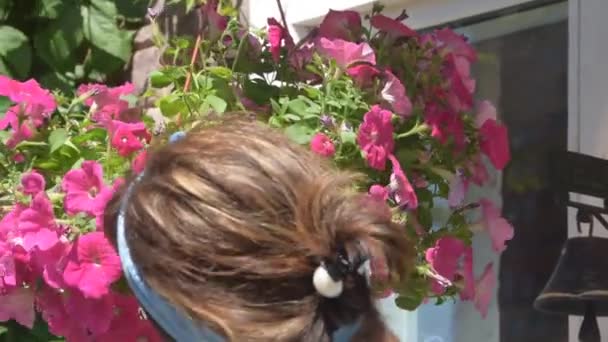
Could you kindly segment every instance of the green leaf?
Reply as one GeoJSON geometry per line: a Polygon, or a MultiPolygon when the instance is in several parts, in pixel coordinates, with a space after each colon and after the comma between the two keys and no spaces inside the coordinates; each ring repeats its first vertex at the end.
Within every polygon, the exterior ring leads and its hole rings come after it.
{"type": "Polygon", "coordinates": [[[65,129],[61,128],[57,129],[56,129],[51,132],[48,139],[50,147],[50,152],[52,153],[54,152],[62,146],[64,145],[68,138],[68,133],[65,129]]]}
{"type": "Polygon", "coordinates": [[[12,102],[8,97],[4,96],[0,96],[0,119],[3,118],[8,108],[11,106],[12,102]]]}
{"type": "Polygon", "coordinates": [[[412,311],[416,309],[421,305],[423,300],[423,296],[409,295],[407,296],[400,296],[395,299],[395,304],[400,308],[405,310],[412,311]]]}
{"type": "Polygon", "coordinates": [[[81,14],[83,21],[83,28],[84,36],[92,45],[109,54],[121,60],[125,63],[128,62],[132,51],[132,41],[133,33],[121,30],[116,26],[115,18],[108,16],[103,10],[96,6],[81,6],[81,14]]]}
{"type": "Polygon", "coordinates": [[[0,26],[0,60],[4,61],[0,65],[0,74],[6,74],[14,77],[21,78],[27,77],[30,71],[32,59],[31,50],[28,39],[22,32],[10,26],[0,26]]]}
{"type": "Polygon", "coordinates": [[[75,144],[80,145],[86,142],[94,142],[92,141],[100,142],[104,142],[107,136],[107,130],[103,128],[95,128],[87,131],[86,133],[77,135],[71,139],[75,144]]]}
{"type": "Polygon", "coordinates": [[[117,7],[113,0],[90,0],[91,5],[95,7],[98,10],[105,15],[110,18],[115,18],[118,14],[117,7]]]}
{"type": "Polygon", "coordinates": [[[61,13],[65,8],[66,4],[72,6],[75,4],[71,1],[67,0],[37,0],[36,6],[36,10],[37,16],[44,18],[51,19],[55,19],[59,17],[61,13]]]}
{"type": "Polygon", "coordinates": [[[259,105],[263,105],[268,104],[269,100],[279,95],[280,89],[274,86],[267,84],[265,80],[261,79],[254,79],[252,80],[247,80],[244,82],[243,89],[244,95],[259,105]]]}
{"type": "Polygon", "coordinates": [[[290,126],[285,129],[285,134],[293,141],[299,144],[303,145],[309,143],[314,133],[312,129],[303,124],[297,123],[290,126]]]}
{"type": "Polygon", "coordinates": [[[295,99],[291,101],[290,100],[288,107],[290,110],[302,117],[303,116],[307,114],[307,111],[308,107],[306,103],[306,102],[301,99],[295,99]]]}
{"type": "Polygon", "coordinates": [[[160,71],[153,71],[149,76],[151,86],[157,88],[162,88],[168,86],[173,83],[173,82],[172,78],[171,78],[162,72],[160,71]]]}
{"type": "Polygon", "coordinates": [[[82,22],[82,18],[76,6],[68,6],[64,10],[56,20],[50,21],[48,25],[39,29],[34,37],[34,46],[36,54],[51,67],[56,70],[71,71],[76,63],[73,53],[81,44],[83,39],[82,22]]]}
{"type": "Polygon", "coordinates": [[[224,113],[227,107],[227,105],[226,101],[221,98],[214,95],[208,95],[205,99],[205,103],[212,107],[215,112],[220,113],[224,113]]]}
{"type": "Polygon", "coordinates": [[[158,101],[158,105],[163,115],[167,117],[171,117],[181,112],[187,111],[187,106],[181,98],[173,94],[162,98],[158,101]]]}
{"type": "Polygon", "coordinates": [[[221,78],[229,80],[232,76],[232,71],[229,69],[225,67],[219,66],[214,66],[212,67],[208,67],[207,69],[211,74],[221,78]]]}

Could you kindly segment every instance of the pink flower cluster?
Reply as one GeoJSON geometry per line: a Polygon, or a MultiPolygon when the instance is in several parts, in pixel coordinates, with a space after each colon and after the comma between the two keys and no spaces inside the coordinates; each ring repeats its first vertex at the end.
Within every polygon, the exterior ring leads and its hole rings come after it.
{"type": "MultiPolygon", "coordinates": [[[[57,186],[49,186],[44,174],[35,170],[23,173],[18,191],[24,200],[20,200],[0,219],[0,321],[14,320],[27,327],[33,327],[37,311],[47,323],[50,332],[71,341],[161,341],[151,322],[141,316],[139,305],[134,297],[117,292],[113,287],[122,275],[120,260],[115,250],[103,234],[103,214],[106,206],[122,182],[120,178],[109,184],[105,182],[102,164],[88,159],[66,173],[57,186]]],[[[92,118],[109,131],[108,141],[122,157],[126,157],[141,151],[133,160],[133,168],[141,171],[145,162],[145,145],[151,138],[143,122],[124,122],[121,116],[128,108],[128,103],[120,97],[133,91],[129,84],[121,87],[109,88],[102,85],[82,86],[80,92],[86,105],[92,106],[92,118]]],[[[23,83],[0,77],[0,93],[15,103],[0,122],[2,129],[10,128],[13,133],[7,145],[14,149],[20,141],[36,137],[35,130],[48,122],[56,108],[54,97],[32,80],[23,83]]]]}
{"type": "Polygon", "coordinates": [[[0,130],[4,130],[10,127],[12,134],[10,138],[6,143],[7,147],[13,148],[22,141],[26,140],[32,137],[36,128],[40,127],[50,116],[56,109],[56,103],[54,97],[46,90],[42,89],[38,83],[32,79],[25,82],[20,82],[9,78],[5,76],[0,75],[0,96],[4,96],[9,98],[14,103],[0,120],[0,130]]]}
{"type": "MultiPolygon", "coordinates": [[[[407,174],[397,157],[399,150],[399,128],[413,116],[414,108],[418,109],[430,137],[453,152],[453,156],[462,156],[469,144],[478,144],[477,155],[468,158],[452,178],[450,185],[449,203],[452,208],[462,204],[471,182],[481,186],[490,179],[481,155],[485,155],[497,170],[503,170],[510,159],[507,128],[497,120],[496,110],[489,101],[483,101],[477,105],[475,119],[478,137],[474,140],[466,135],[464,117],[474,110],[473,96],[476,84],[470,73],[472,63],[477,60],[476,52],[464,37],[449,29],[443,29],[421,35],[401,22],[379,14],[371,17],[370,23],[378,32],[377,37],[369,41],[363,40],[360,14],[353,11],[330,11],[321,24],[316,37],[312,37],[315,51],[345,72],[362,91],[370,92],[377,101],[364,115],[357,132],[356,141],[368,166],[375,171],[384,172],[390,164],[390,183],[385,186],[376,183],[370,189],[370,197],[388,203],[402,210],[415,213],[419,204],[416,189],[428,186],[426,180],[418,174],[407,174]],[[375,55],[383,50],[374,45],[379,44],[387,49],[394,49],[396,40],[407,41],[421,51],[424,57],[416,62],[418,79],[415,87],[423,90],[414,98],[410,98],[403,79],[411,70],[391,70],[389,65],[380,65],[377,61],[388,56],[375,55]],[[441,83],[423,81],[429,73],[429,64],[437,62],[441,83]]],[[[485,318],[495,282],[494,265],[488,264],[482,275],[476,280],[474,276],[472,247],[457,238],[446,237],[438,240],[435,246],[426,251],[426,260],[431,268],[431,289],[437,296],[445,293],[447,287],[464,280],[461,299],[472,300],[485,318]]],[[[483,199],[481,203],[483,217],[478,224],[490,235],[495,252],[500,253],[505,249],[505,242],[513,237],[513,227],[500,215],[500,211],[490,201],[483,199]]],[[[284,50],[288,59],[297,53],[286,30],[272,18],[269,22],[269,35],[274,33],[279,39],[269,39],[276,62],[284,50]]],[[[338,148],[330,135],[320,132],[311,139],[310,147],[313,152],[324,157],[334,157],[338,148]]],[[[433,155],[429,154],[418,158],[421,164],[426,164],[433,155]]],[[[323,124],[323,129],[331,132],[335,127],[335,122],[331,125],[323,124]]],[[[426,234],[416,222],[418,234],[426,234]]]]}
{"type": "Polygon", "coordinates": [[[98,84],[81,85],[78,89],[78,95],[85,97],[84,103],[91,107],[91,112],[92,120],[99,123],[103,127],[107,129],[111,137],[111,144],[121,156],[127,157],[138,151],[142,150],[146,144],[150,142],[151,136],[144,123],[140,121],[136,122],[131,122],[127,115],[129,108],[129,102],[123,98],[133,94],[135,90],[132,84],[128,83],[124,85],[116,87],[108,87],[104,85],[98,84]]]}
{"type": "Polygon", "coordinates": [[[80,168],[71,170],[64,177],[60,187],[64,196],[63,209],[68,215],[83,215],[98,223],[97,231],[82,232],[76,237],[74,227],[64,225],[55,217],[53,205],[45,189],[45,179],[40,173],[33,171],[23,176],[21,192],[30,196],[30,204],[18,204],[0,220],[0,321],[14,319],[21,324],[31,328],[34,322],[36,309],[48,324],[51,333],[65,337],[69,341],[108,341],[112,340],[129,341],[161,341],[150,322],[140,317],[138,303],[134,298],[114,292],[111,287],[122,275],[120,260],[116,252],[101,230],[101,219],[105,206],[112,196],[120,180],[110,187],[104,183],[101,165],[93,161],[85,161],[80,168]]]}

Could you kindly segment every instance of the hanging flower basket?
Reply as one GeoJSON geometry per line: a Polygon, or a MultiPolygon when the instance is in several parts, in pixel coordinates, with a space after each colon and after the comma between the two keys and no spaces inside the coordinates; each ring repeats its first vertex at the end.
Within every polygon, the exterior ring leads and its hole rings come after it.
{"type": "Polygon", "coordinates": [[[168,42],[163,60],[171,62],[150,76],[150,87],[171,89],[169,94],[154,100],[162,115],[152,120],[145,115],[130,83],[116,88],[100,84],[82,85],[73,95],[48,92],[34,80],[21,82],[0,76],[1,135],[0,158],[0,321],[12,321],[29,328],[47,326],[50,333],[72,341],[155,341],[159,338],[122,279],[119,257],[103,232],[102,215],[107,202],[123,183],[124,174],[142,172],[148,148],[167,143],[168,135],[206,123],[209,113],[221,114],[230,111],[248,112],[340,167],[367,174],[366,181],[353,185],[377,201],[386,202],[415,246],[415,269],[399,284],[387,283],[389,269],[377,258],[371,265],[372,283],[382,295],[395,295],[397,305],[411,311],[427,300],[442,301],[455,296],[472,301],[484,317],[493,294],[495,275],[490,263],[482,274],[474,275],[471,241],[474,231],[488,236],[496,253],[501,253],[514,231],[491,201],[464,202],[470,185],[483,186],[490,178],[487,166],[501,171],[510,159],[507,128],[498,121],[492,103],[474,101],[475,82],[469,71],[477,58],[475,51],[464,37],[447,28],[425,33],[416,32],[402,22],[405,16],[395,19],[384,16],[377,5],[367,20],[354,11],[330,11],[321,24],[299,43],[294,41],[283,20],[270,18],[264,31],[248,30],[213,0],[196,9],[204,23],[199,38],[181,38],[168,42]],[[432,216],[432,208],[443,199],[450,209],[449,219],[441,221],[432,216]],[[471,220],[469,212],[479,213],[480,219],[471,220]]]}

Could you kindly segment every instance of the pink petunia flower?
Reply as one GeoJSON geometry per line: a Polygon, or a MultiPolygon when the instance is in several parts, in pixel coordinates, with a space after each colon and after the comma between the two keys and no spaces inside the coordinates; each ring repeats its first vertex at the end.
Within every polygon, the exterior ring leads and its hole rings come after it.
{"type": "Polygon", "coordinates": [[[114,305],[114,317],[108,330],[103,334],[97,336],[99,341],[135,341],[158,342],[162,342],[162,340],[150,321],[141,317],[139,309],[139,304],[133,296],[127,296],[119,294],[113,294],[112,298],[114,305]]]}
{"type": "Polygon", "coordinates": [[[497,120],[497,111],[494,105],[488,100],[483,100],[485,101],[480,102],[477,108],[477,113],[475,119],[476,126],[479,128],[488,120],[497,120]]]}
{"type": "Polygon", "coordinates": [[[219,39],[222,34],[226,29],[228,24],[228,17],[220,15],[217,10],[218,10],[218,0],[208,0],[200,9],[202,16],[202,26],[206,33],[205,39],[212,41],[219,39]]]}
{"type": "Polygon", "coordinates": [[[116,87],[110,87],[100,84],[84,84],[78,87],[78,96],[89,95],[83,102],[88,106],[93,106],[95,103],[96,109],[91,116],[93,120],[102,124],[103,125],[109,125],[112,119],[116,119],[120,117],[120,114],[129,109],[129,103],[121,97],[135,93],[135,88],[130,82],[123,85],[116,87]]]}
{"type": "Polygon", "coordinates": [[[102,334],[108,331],[114,315],[113,309],[114,309],[112,297],[110,294],[97,299],[86,298],[78,291],[69,291],[69,292],[65,300],[65,308],[67,313],[72,317],[78,317],[78,323],[85,329],[94,335],[102,334]]]}
{"type": "Polygon", "coordinates": [[[142,151],[138,153],[136,157],[133,159],[132,164],[131,166],[133,171],[138,174],[142,172],[144,170],[147,158],[147,152],[146,150],[142,150],[142,151]]]}
{"type": "Polygon", "coordinates": [[[388,200],[389,196],[389,192],[387,188],[383,186],[375,184],[370,187],[369,192],[369,196],[372,198],[381,202],[385,202],[388,200]]]}
{"type": "Polygon", "coordinates": [[[31,195],[35,195],[40,192],[44,190],[46,185],[44,177],[39,173],[35,171],[31,171],[23,176],[21,180],[22,190],[25,194],[31,195]]]}
{"type": "MultiPolygon", "coordinates": [[[[425,259],[438,274],[449,280],[454,280],[459,266],[461,257],[465,254],[466,246],[462,240],[452,237],[442,237],[436,242],[434,247],[429,248],[425,253],[425,259]]],[[[432,285],[432,291],[441,296],[445,291],[445,287],[433,280],[432,285]]]]}
{"type": "Polygon", "coordinates": [[[386,160],[393,152],[394,148],[392,117],[392,112],[382,109],[379,105],[374,105],[364,116],[363,122],[360,126],[357,136],[357,142],[364,153],[369,166],[378,170],[385,170],[386,160]]]}
{"type": "Polygon", "coordinates": [[[380,75],[380,71],[376,68],[368,64],[358,64],[347,69],[347,73],[354,81],[357,86],[364,88],[371,86],[373,84],[374,78],[380,75]]]}
{"type": "Polygon", "coordinates": [[[479,201],[482,212],[482,223],[484,227],[489,234],[492,241],[492,245],[494,250],[499,253],[503,252],[506,248],[505,242],[512,239],[514,236],[514,230],[512,225],[507,220],[502,217],[499,209],[489,200],[484,198],[479,201]]]}
{"type": "Polygon", "coordinates": [[[18,228],[19,218],[21,214],[27,207],[21,203],[17,203],[9,212],[4,215],[0,221],[0,238],[5,239],[9,233],[15,232],[18,228]]]}
{"type": "Polygon", "coordinates": [[[103,192],[99,198],[98,206],[99,204],[101,209],[96,216],[96,230],[102,232],[104,231],[104,215],[105,209],[107,205],[112,198],[113,194],[124,185],[125,181],[124,178],[117,178],[110,189],[103,192]]]}
{"type": "Polygon", "coordinates": [[[324,157],[332,157],[335,153],[335,147],[333,143],[330,138],[326,135],[322,133],[317,133],[311,140],[310,145],[311,151],[315,153],[324,157]]]}
{"type": "Polygon", "coordinates": [[[440,108],[438,105],[428,104],[425,110],[425,121],[427,125],[431,127],[431,136],[435,138],[444,145],[451,141],[455,146],[458,151],[462,150],[465,146],[466,141],[464,131],[464,125],[460,116],[448,110],[440,108]]]}
{"type": "Polygon", "coordinates": [[[33,198],[29,207],[21,212],[19,216],[18,227],[18,233],[22,239],[22,244],[24,249],[29,252],[35,248],[42,250],[47,250],[55,245],[59,241],[58,232],[52,205],[44,192],[40,192],[33,198]]]}
{"type": "Polygon", "coordinates": [[[0,95],[8,97],[13,102],[17,103],[15,114],[22,115],[30,119],[32,124],[37,128],[56,110],[56,103],[54,98],[50,92],[40,87],[37,81],[33,79],[24,82],[20,82],[3,76],[0,80],[0,95]]]}
{"type": "Polygon", "coordinates": [[[32,253],[32,262],[40,271],[41,269],[42,276],[46,284],[51,287],[57,289],[61,289],[66,287],[63,278],[63,273],[67,260],[67,256],[71,249],[71,243],[63,235],[54,246],[45,251],[37,250],[32,253]]]}
{"type": "Polygon", "coordinates": [[[4,322],[13,319],[22,325],[31,329],[33,326],[35,318],[34,303],[34,296],[32,288],[16,288],[0,296],[0,316],[0,321],[4,322]]]}
{"type": "Polygon", "coordinates": [[[434,34],[439,44],[439,46],[446,54],[451,53],[457,56],[464,57],[470,62],[475,62],[477,59],[477,55],[475,50],[466,40],[463,36],[455,32],[449,28],[443,28],[445,29],[436,30],[434,34]]]}
{"type": "Polygon", "coordinates": [[[496,276],[494,270],[493,263],[489,263],[485,268],[484,271],[480,277],[476,282],[475,295],[473,300],[475,308],[481,313],[482,318],[486,319],[487,315],[489,306],[492,299],[494,295],[494,290],[496,286],[496,276]]]}
{"type": "Polygon", "coordinates": [[[488,119],[484,123],[479,130],[480,138],[480,148],[483,153],[488,156],[489,159],[497,170],[503,170],[511,159],[508,135],[508,128],[504,125],[497,122],[496,120],[488,119]]]}
{"type": "Polygon", "coordinates": [[[92,342],[93,340],[89,333],[81,322],[66,311],[66,305],[67,297],[71,292],[57,290],[44,286],[36,292],[36,306],[41,313],[43,318],[48,325],[50,332],[55,335],[62,336],[68,341],[73,341],[92,342]]]}
{"type": "Polygon", "coordinates": [[[62,188],[66,195],[64,199],[64,206],[65,210],[68,215],[74,215],[82,212],[91,216],[95,216],[101,213],[105,205],[105,201],[109,190],[111,196],[111,190],[104,184],[103,177],[103,170],[101,164],[95,161],[84,161],[79,169],[74,169],[69,171],[64,177],[62,181],[62,188]]]}
{"type": "Polygon", "coordinates": [[[395,201],[401,208],[416,209],[418,206],[418,200],[414,189],[409,180],[406,176],[397,159],[393,155],[389,155],[392,165],[391,182],[390,187],[395,201]]]}
{"type": "Polygon", "coordinates": [[[361,36],[362,30],[362,26],[360,14],[358,12],[349,10],[343,11],[330,10],[325,17],[319,27],[319,36],[329,39],[340,39],[348,41],[357,41],[361,36]]]}
{"type": "Polygon", "coordinates": [[[8,287],[13,287],[17,285],[16,271],[15,266],[15,261],[13,253],[13,248],[8,244],[4,242],[0,241],[0,294],[6,291],[8,287]]]}
{"type": "Polygon", "coordinates": [[[268,39],[270,46],[270,51],[274,61],[276,62],[280,61],[281,49],[283,45],[289,48],[294,46],[293,40],[288,31],[287,28],[283,27],[276,19],[272,18],[268,18],[267,22],[268,24],[268,39]]]}
{"type": "Polygon", "coordinates": [[[478,154],[466,163],[465,167],[469,171],[470,175],[470,180],[474,183],[479,186],[483,186],[487,182],[490,180],[490,176],[486,168],[480,155],[478,154]]]}
{"type": "Polygon", "coordinates": [[[12,107],[8,109],[3,118],[0,119],[0,130],[4,130],[10,127],[12,132],[11,137],[7,140],[6,145],[9,148],[14,148],[17,144],[30,138],[33,136],[33,132],[30,120],[20,118],[19,111],[19,105],[12,107]]]}
{"type": "Polygon", "coordinates": [[[376,58],[373,50],[368,43],[359,43],[359,44],[339,39],[330,40],[322,37],[318,40],[316,45],[317,49],[321,55],[327,58],[333,59],[340,68],[347,69],[355,63],[362,62],[368,63],[372,65],[376,65],[376,58]]]}
{"type": "Polygon", "coordinates": [[[470,75],[470,62],[462,57],[457,57],[451,54],[446,57],[446,61],[444,69],[444,76],[448,81],[449,87],[445,95],[447,101],[455,112],[466,111],[471,109],[473,104],[473,95],[475,90],[476,82],[470,75]]]}
{"type": "Polygon", "coordinates": [[[408,96],[407,96],[405,87],[399,79],[391,72],[387,70],[386,72],[386,82],[381,92],[381,96],[385,101],[389,103],[396,114],[402,117],[409,117],[412,113],[412,104],[408,96]]]}
{"type": "Polygon", "coordinates": [[[390,36],[394,38],[409,37],[415,37],[418,35],[416,31],[413,30],[400,21],[393,19],[381,14],[378,14],[373,16],[370,20],[371,25],[375,28],[381,31],[386,33],[390,36]]]}
{"type": "Polygon", "coordinates": [[[63,274],[65,282],[69,285],[79,289],[85,297],[97,299],[109,293],[109,287],[112,283],[120,278],[121,272],[120,259],[109,242],[101,232],[93,232],[81,236],[75,241],[63,274]]]}
{"type": "Polygon", "coordinates": [[[111,132],[112,136],[111,143],[114,148],[116,148],[119,154],[124,157],[128,156],[134,152],[141,150],[144,146],[144,142],[148,142],[151,140],[151,136],[143,122],[133,123],[127,123],[115,120],[112,123],[111,132]]]}

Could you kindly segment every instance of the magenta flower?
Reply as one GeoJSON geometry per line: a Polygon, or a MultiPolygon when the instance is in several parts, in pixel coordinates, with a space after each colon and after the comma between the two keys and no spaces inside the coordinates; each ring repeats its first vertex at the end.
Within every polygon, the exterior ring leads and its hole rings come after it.
{"type": "Polygon", "coordinates": [[[121,86],[111,88],[101,84],[87,84],[81,85],[78,89],[78,95],[81,96],[88,94],[89,96],[85,99],[84,103],[89,106],[96,105],[97,109],[93,112],[92,117],[93,120],[104,125],[110,125],[111,120],[119,118],[122,113],[128,110],[130,104],[121,97],[135,93],[135,87],[130,83],[127,83],[121,86]]]}
{"type": "Polygon", "coordinates": [[[407,178],[398,161],[392,154],[388,157],[391,161],[393,170],[392,170],[390,187],[393,193],[394,200],[401,208],[416,209],[418,206],[418,200],[415,191],[408,178],[407,178]]]}
{"type": "Polygon", "coordinates": [[[479,131],[480,137],[480,148],[483,153],[488,156],[488,157],[496,169],[500,170],[504,169],[510,160],[511,157],[508,136],[508,128],[495,120],[489,119],[484,122],[479,131]]]}
{"type": "Polygon", "coordinates": [[[143,122],[133,123],[128,123],[116,120],[112,121],[111,133],[112,135],[111,143],[113,147],[117,149],[118,153],[125,158],[134,152],[141,150],[144,146],[143,142],[150,142],[151,137],[143,122]]]}
{"type": "Polygon", "coordinates": [[[91,216],[95,216],[101,213],[105,204],[106,197],[109,191],[111,195],[111,189],[106,186],[103,181],[103,170],[101,165],[95,161],[84,161],[79,169],[74,169],[69,171],[64,177],[62,181],[62,188],[66,195],[64,199],[64,207],[68,215],[74,215],[82,212],[91,216]]]}
{"type": "Polygon", "coordinates": [[[383,89],[382,88],[381,96],[385,101],[389,103],[396,114],[402,117],[409,117],[412,113],[412,104],[406,93],[405,87],[399,79],[391,72],[387,70],[386,72],[386,82],[383,89]]]}
{"type": "Polygon", "coordinates": [[[0,80],[0,95],[8,97],[13,102],[17,103],[15,112],[18,116],[22,114],[30,119],[32,123],[35,127],[39,127],[51,114],[56,108],[56,103],[54,98],[50,92],[40,87],[36,80],[31,79],[23,83],[3,76],[0,80]]]}
{"type": "Polygon", "coordinates": [[[311,140],[310,145],[311,151],[315,153],[324,157],[332,157],[335,153],[335,147],[333,143],[329,137],[322,133],[317,133],[311,140]]]}
{"type": "Polygon", "coordinates": [[[475,119],[476,126],[479,128],[488,120],[497,120],[497,111],[494,105],[489,101],[485,100],[480,102],[477,108],[477,113],[475,119]]]}
{"type": "Polygon", "coordinates": [[[9,212],[4,215],[0,221],[0,238],[5,239],[11,233],[17,231],[18,228],[19,218],[22,212],[28,208],[21,203],[17,203],[9,212]]]}
{"type": "Polygon", "coordinates": [[[49,330],[52,334],[62,336],[68,341],[91,341],[90,335],[78,319],[74,319],[66,310],[66,305],[67,297],[72,293],[67,291],[61,291],[43,286],[36,294],[36,305],[46,323],[48,324],[49,330]]]}
{"type": "Polygon", "coordinates": [[[109,288],[112,283],[120,278],[121,274],[120,258],[102,232],[93,232],[81,236],[75,242],[70,254],[63,274],[65,282],[69,285],[79,289],[85,297],[90,298],[98,299],[109,293],[109,288]]]}
{"type": "Polygon", "coordinates": [[[435,31],[435,36],[442,49],[447,53],[451,53],[456,56],[465,57],[468,61],[473,62],[477,60],[477,55],[475,50],[466,40],[463,36],[459,34],[448,28],[446,28],[439,30],[435,31]]]}
{"type": "Polygon", "coordinates": [[[381,31],[386,33],[390,36],[394,38],[409,37],[417,37],[417,32],[413,30],[400,21],[393,19],[381,14],[378,14],[373,16],[370,20],[371,25],[375,28],[381,31]]]}
{"type": "Polygon", "coordinates": [[[505,242],[512,239],[514,236],[514,230],[511,224],[501,216],[500,210],[488,199],[481,199],[479,202],[481,206],[482,214],[482,223],[484,227],[489,234],[492,241],[492,245],[494,250],[499,253],[503,252],[506,248],[505,242]]]}
{"type": "Polygon", "coordinates": [[[394,148],[392,117],[392,112],[382,109],[379,105],[374,105],[364,116],[363,122],[360,126],[357,136],[357,143],[365,154],[365,157],[370,167],[379,170],[385,170],[386,160],[393,152],[394,148]]]}
{"type": "Polygon", "coordinates": [[[131,167],[133,171],[134,172],[138,174],[142,172],[144,170],[147,158],[147,151],[145,150],[140,151],[137,156],[133,159],[131,167]]]}
{"type": "Polygon", "coordinates": [[[228,22],[228,18],[219,14],[217,10],[218,10],[218,0],[208,0],[200,9],[202,16],[202,26],[206,31],[205,39],[213,41],[219,39],[223,32],[226,30],[228,22]]]}
{"type": "Polygon", "coordinates": [[[21,142],[30,138],[33,136],[33,132],[31,126],[30,120],[20,119],[20,116],[18,114],[20,109],[18,105],[12,107],[8,109],[3,118],[0,119],[0,130],[4,130],[9,127],[10,127],[12,131],[12,136],[6,141],[6,146],[11,149],[21,142]]]}
{"type": "Polygon", "coordinates": [[[35,195],[40,192],[44,190],[46,185],[44,177],[39,173],[35,171],[31,171],[23,176],[21,180],[22,187],[22,191],[26,194],[31,195],[35,195]]]}
{"type": "Polygon", "coordinates": [[[114,315],[114,308],[112,298],[109,294],[98,299],[86,298],[78,291],[70,291],[65,300],[65,307],[66,313],[72,317],[78,317],[78,323],[87,331],[95,335],[102,334],[108,331],[114,315]]]}
{"type": "Polygon", "coordinates": [[[96,336],[99,341],[136,341],[159,342],[163,341],[158,334],[149,320],[140,318],[139,304],[133,296],[129,296],[117,294],[113,294],[112,299],[114,306],[114,317],[109,328],[105,333],[96,336]]]}
{"type": "Polygon", "coordinates": [[[123,186],[125,182],[124,178],[116,178],[111,188],[106,190],[102,192],[98,198],[98,204],[101,209],[96,216],[96,230],[102,232],[104,231],[104,227],[103,223],[104,219],[104,212],[107,205],[112,198],[114,193],[123,186]]]}
{"type": "MultiPolygon", "coordinates": [[[[461,257],[465,254],[466,246],[462,240],[452,237],[442,237],[436,242],[434,247],[427,249],[425,256],[426,260],[437,273],[449,280],[454,280],[459,266],[461,257]]],[[[443,294],[445,291],[445,287],[434,280],[431,287],[435,293],[439,295],[443,294]]]]}
{"type": "Polygon", "coordinates": [[[375,184],[377,185],[372,185],[369,190],[369,196],[372,198],[381,202],[385,202],[388,200],[389,196],[389,192],[387,188],[383,186],[379,185],[375,184]]]}
{"type": "Polygon", "coordinates": [[[293,40],[286,28],[283,27],[276,19],[272,18],[268,18],[268,39],[270,46],[270,51],[274,61],[277,62],[280,60],[281,50],[283,44],[290,49],[294,45],[293,40]]]}
{"type": "Polygon", "coordinates": [[[380,75],[380,71],[373,66],[368,64],[358,64],[348,68],[347,73],[354,81],[359,87],[364,88],[371,86],[374,82],[374,78],[380,75]]]}
{"type": "Polygon", "coordinates": [[[29,288],[16,288],[0,296],[0,316],[0,321],[5,322],[13,319],[22,325],[31,329],[33,328],[35,318],[33,289],[29,288]]]}
{"type": "Polygon", "coordinates": [[[496,286],[496,277],[493,266],[493,263],[489,263],[485,268],[484,271],[480,277],[476,282],[475,294],[474,299],[474,305],[477,310],[481,313],[482,318],[486,319],[487,315],[489,306],[492,299],[494,295],[494,290],[496,286]]]}
{"type": "Polygon", "coordinates": [[[325,17],[319,27],[319,36],[329,39],[339,39],[349,41],[356,41],[361,37],[362,29],[361,18],[359,12],[347,10],[345,11],[336,11],[330,9],[325,17]]]}
{"type": "Polygon", "coordinates": [[[13,248],[8,244],[0,240],[0,294],[6,291],[8,287],[13,287],[17,285],[17,282],[15,266],[15,259],[13,253],[13,248]]]}
{"type": "Polygon", "coordinates": [[[317,42],[316,46],[320,54],[327,58],[333,59],[340,68],[347,69],[355,63],[362,62],[368,63],[374,65],[376,64],[376,58],[373,49],[366,43],[359,43],[359,44],[339,39],[330,40],[322,37],[317,42]]]}
{"type": "Polygon", "coordinates": [[[444,145],[450,142],[454,143],[455,146],[458,151],[463,149],[466,143],[464,131],[464,125],[460,116],[455,113],[433,104],[427,104],[425,112],[425,121],[427,125],[431,127],[431,136],[435,138],[444,145]]]}
{"type": "Polygon", "coordinates": [[[52,205],[44,192],[40,192],[33,198],[29,207],[21,212],[19,216],[18,227],[18,234],[22,239],[23,248],[28,252],[37,247],[41,250],[47,250],[55,245],[59,240],[57,228],[52,205]]]}
{"type": "Polygon", "coordinates": [[[444,74],[449,84],[449,88],[446,93],[447,100],[451,107],[456,112],[471,110],[473,103],[473,96],[475,89],[476,81],[470,77],[470,63],[465,58],[456,56],[449,54],[446,58],[446,64],[444,70],[444,74]]]}
{"type": "Polygon", "coordinates": [[[71,249],[72,245],[64,236],[53,247],[45,251],[38,250],[33,253],[32,260],[38,268],[42,270],[42,275],[46,284],[52,288],[59,289],[65,288],[65,283],[63,279],[63,272],[67,260],[67,256],[71,249]]]}
{"type": "Polygon", "coordinates": [[[481,156],[478,154],[469,160],[465,166],[468,171],[469,171],[470,175],[470,180],[474,183],[480,186],[484,185],[490,178],[490,176],[482,160],[481,156]]]}

